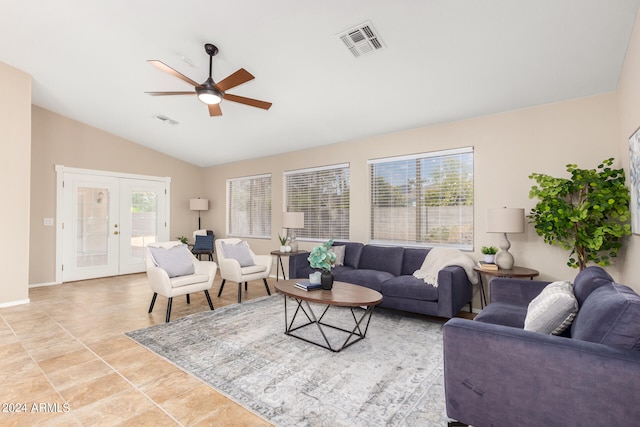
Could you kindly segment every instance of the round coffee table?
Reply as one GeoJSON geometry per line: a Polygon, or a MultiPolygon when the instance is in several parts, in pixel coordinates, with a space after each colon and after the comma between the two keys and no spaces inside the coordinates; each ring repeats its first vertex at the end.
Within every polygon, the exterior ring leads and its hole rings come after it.
{"type": "Polygon", "coordinates": [[[276,291],[284,295],[285,334],[336,352],[340,351],[358,341],[365,338],[374,307],[381,302],[383,297],[379,292],[362,286],[336,281],[331,290],[316,290],[306,291],[295,286],[296,282],[303,279],[279,281],[275,284],[276,291]],[[324,317],[331,306],[347,307],[350,309],[355,325],[351,330],[323,322],[324,317]],[[322,336],[324,342],[315,342],[293,332],[311,325],[316,325],[322,336]],[[327,327],[347,333],[347,337],[343,344],[339,347],[331,345],[323,327],[327,327]],[[290,320],[287,309],[287,298],[295,299],[296,307],[293,315],[290,320]],[[314,313],[310,303],[320,304],[326,306],[319,317],[314,313]],[[308,322],[297,326],[293,326],[298,314],[302,316],[306,315],[308,322]],[[358,317],[353,308],[364,307],[362,315],[358,317]],[[363,330],[360,328],[366,318],[363,330]]]}

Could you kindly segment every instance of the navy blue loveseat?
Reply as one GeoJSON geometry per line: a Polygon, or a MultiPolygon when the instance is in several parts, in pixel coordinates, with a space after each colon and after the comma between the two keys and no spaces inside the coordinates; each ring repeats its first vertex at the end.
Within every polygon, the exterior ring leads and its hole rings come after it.
{"type": "Polygon", "coordinates": [[[476,427],[491,426],[563,426],[630,426],[640,424],[640,296],[628,287],[617,283],[600,267],[588,267],[577,275],[574,281],[574,293],[580,308],[565,336],[548,335],[523,329],[528,305],[549,282],[499,278],[492,279],[490,286],[491,303],[473,320],[451,318],[444,326],[444,375],[447,414],[451,418],[476,427]]]}
{"type": "MultiPolygon", "coordinates": [[[[333,272],[335,280],[364,286],[380,292],[383,296],[382,307],[447,318],[453,317],[466,305],[471,303],[473,286],[462,267],[452,266],[443,268],[438,274],[438,287],[427,284],[422,279],[413,278],[413,273],[421,267],[429,249],[378,246],[352,242],[336,242],[333,246],[345,246],[344,265],[334,267],[333,272]]],[[[307,254],[299,254],[289,258],[289,278],[306,278],[316,270],[310,267],[307,254]]]]}

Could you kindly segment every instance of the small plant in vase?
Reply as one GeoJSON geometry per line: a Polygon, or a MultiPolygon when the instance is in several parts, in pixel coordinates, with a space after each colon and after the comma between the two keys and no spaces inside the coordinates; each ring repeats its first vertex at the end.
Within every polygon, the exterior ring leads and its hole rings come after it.
{"type": "Polygon", "coordinates": [[[321,245],[313,248],[308,258],[311,268],[322,269],[321,280],[322,288],[326,290],[331,290],[333,283],[333,275],[331,271],[334,265],[337,256],[330,249],[333,244],[333,240],[329,240],[321,245]]]}
{"type": "Polygon", "coordinates": [[[286,236],[280,236],[278,233],[278,237],[280,244],[280,252],[289,252],[290,250],[291,249],[287,250],[287,245],[288,237],[286,236]]]}
{"type": "Polygon", "coordinates": [[[177,237],[177,241],[178,240],[183,244],[188,244],[188,238],[184,236],[179,236],[181,237],[177,237]]]}
{"type": "Polygon", "coordinates": [[[494,263],[495,259],[495,255],[496,255],[498,251],[497,247],[493,246],[482,246],[481,251],[484,256],[484,258],[485,262],[490,263],[494,263]]]}

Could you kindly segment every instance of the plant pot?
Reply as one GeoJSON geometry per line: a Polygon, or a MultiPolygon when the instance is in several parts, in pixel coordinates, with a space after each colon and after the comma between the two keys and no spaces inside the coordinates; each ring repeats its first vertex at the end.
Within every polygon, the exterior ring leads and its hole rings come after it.
{"type": "Polygon", "coordinates": [[[282,247],[281,245],[279,251],[282,253],[286,252],[286,246],[282,245],[282,247]]]}
{"type": "Polygon", "coordinates": [[[333,285],[334,278],[332,272],[327,270],[323,270],[321,274],[321,285],[323,290],[331,290],[333,285]]]}
{"type": "Polygon", "coordinates": [[[488,263],[494,263],[495,261],[495,255],[493,254],[484,254],[484,261],[488,263]]]}

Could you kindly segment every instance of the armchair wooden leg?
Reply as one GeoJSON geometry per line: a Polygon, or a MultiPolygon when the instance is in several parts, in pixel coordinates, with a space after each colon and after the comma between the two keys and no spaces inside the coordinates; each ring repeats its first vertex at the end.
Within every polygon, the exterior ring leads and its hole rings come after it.
{"type": "Polygon", "coordinates": [[[190,295],[188,294],[186,294],[186,300],[187,304],[190,304],[190,295]]]}
{"type": "Polygon", "coordinates": [[[205,295],[208,303],[211,310],[214,310],[214,306],[213,306],[211,298],[209,293],[208,290],[204,290],[205,295]]]}
{"type": "Polygon", "coordinates": [[[244,282],[244,287],[246,292],[248,289],[248,282],[244,282]]]}
{"type": "Polygon", "coordinates": [[[169,297],[168,300],[167,305],[166,320],[165,320],[167,324],[170,320],[170,316],[172,304],[172,297],[169,297]]]}
{"type": "Polygon", "coordinates": [[[149,313],[151,313],[154,307],[155,302],[157,297],[157,293],[154,292],[151,302],[148,312],[149,313]]]}
{"type": "Polygon", "coordinates": [[[263,281],[268,295],[271,295],[267,280],[265,279],[267,278],[263,278],[263,281]]]}
{"type": "Polygon", "coordinates": [[[449,421],[448,423],[448,427],[468,427],[468,424],[466,424],[456,421],[449,421]]]}
{"type": "Polygon", "coordinates": [[[227,279],[223,279],[218,293],[218,297],[222,296],[221,295],[221,293],[225,284],[226,280],[227,279]]]}
{"type": "Polygon", "coordinates": [[[242,284],[240,281],[238,284],[238,303],[241,303],[242,285],[242,284]]]}

